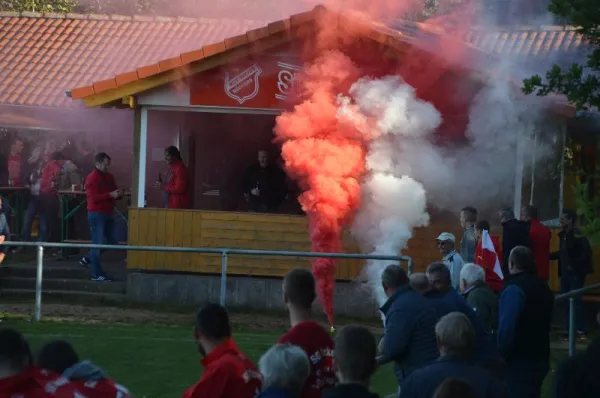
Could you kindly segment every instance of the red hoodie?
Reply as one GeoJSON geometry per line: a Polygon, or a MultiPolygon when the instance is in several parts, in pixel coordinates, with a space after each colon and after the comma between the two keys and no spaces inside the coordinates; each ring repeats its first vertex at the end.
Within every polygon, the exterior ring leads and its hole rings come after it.
{"type": "Polygon", "coordinates": [[[169,209],[186,209],[191,207],[190,183],[189,178],[189,173],[187,168],[181,161],[177,160],[169,166],[170,168],[167,173],[170,176],[166,184],[163,189],[168,195],[167,205],[169,209]]]}
{"type": "Polygon", "coordinates": [[[118,189],[113,175],[107,172],[102,172],[95,168],[87,177],[85,183],[85,187],[87,199],[87,211],[111,215],[113,212],[115,204],[115,200],[110,197],[110,193],[118,189]]]}
{"type": "Polygon", "coordinates": [[[534,257],[535,264],[537,268],[537,272],[539,277],[547,281],[549,277],[550,247],[551,231],[536,219],[532,219],[530,223],[530,228],[529,232],[531,247],[534,257]]]}
{"type": "MultiPolygon", "coordinates": [[[[484,269],[485,273],[486,282],[491,289],[498,294],[502,290],[504,285],[502,279],[498,276],[494,270],[494,264],[483,264],[482,258],[484,259],[481,239],[479,239],[476,248],[475,254],[475,258],[476,264],[480,265],[484,269]]],[[[502,263],[502,252],[499,237],[489,234],[492,241],[496,255],[501,265],[502,263]]]]}
{"type": "Polygon", "coordinates": [[[254,398],[260,393],[262,386],[262,377],[254,364],[241,353],[233,340],[229,340],[211,352],[202,360],[204,368],[200,381],[185,391],[182,398],[254,398]]]}
{"type": "Polygon", "coordinates": [[[89,398],[85,395],[80,393],[76,386],[67,379],[48,371],[39,369],[31,366],[28,370],[18,375],[5,379],[0,379],[0,398],[89,398]]]}

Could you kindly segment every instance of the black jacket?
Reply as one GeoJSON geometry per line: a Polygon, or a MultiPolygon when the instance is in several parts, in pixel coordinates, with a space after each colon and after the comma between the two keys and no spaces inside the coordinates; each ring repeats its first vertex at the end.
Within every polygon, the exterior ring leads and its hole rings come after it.
{"type": "Polygon", "coordinates": [[[508,262],[511,250],[517,246],[523,246],[531,248],[529,233],[529,227],[528,223],[514,219],[502,223],[503,230],[502,239],[502,270],[504,275],[506,276],[510,275],[508,268],[508,262]]]}
{"type": "Polygon", "coordinates": [[[546,281],[540,278],[535,271],[530,272],[523,272],[514,276],[509,280],[500,297],[499,308],[499,322],[497,338],[498,349],[510,367],[512,361],[518,361],[530,363],[547,363],[550,359],[550,334],[554,303],[554,297],[546,281]]]}
{"type": "Polygon", "coordinates": [[[250,200],[257,201],[261,204],[266,205],[268,209],[276,209],[283,201],[287,194],[286,174],[278,167],[274,165],[269,165],[263,168],[257,163],[247,168],[242,181],[242,189],[245,194],[249,195],[250,200]],[[258,188],[261,196],[257,197],[250,194],[254,188],[258,188]]]}
{"type": "Polygon", "coordinates": [[[588,239],[580,235],[578,230],[574,229],[568,232],[562,231],[558,234],[560,241],[560,246],[559,251],[551,254],[551,260],[558,260],[559,268],[559,276],[569,268],[575,273],[579,275],[587,275],[593,272],[592,257],[592,251],[588,239]]]}
{"type": "Polygon", "coordinates": [[[597,398],[600,394],[600,336],[597,336],[590,344],[585,352],[573,358],[564,359],[558,366],[553,381],[554,382],[552,398],[597,398]]]}
{"type": "Polygon", "coordinates": [[[323,394],[323,398],[379,398],[378,395],[370,392],[367,387],[359,384],[340,384],[333,388],[329,390],[323,394]]]}

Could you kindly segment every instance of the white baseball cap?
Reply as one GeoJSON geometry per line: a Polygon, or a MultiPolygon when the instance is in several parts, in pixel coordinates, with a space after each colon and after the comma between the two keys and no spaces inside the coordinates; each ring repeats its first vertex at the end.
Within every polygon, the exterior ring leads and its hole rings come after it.
{"type": "Polygon", "coordinates": [[[442,232],[436,239],[436,241],[444,242],[445,241],[449,241],[453,243],[457,242],[456,241],[455,237],[453,234],[446,232],[442,232]]]}

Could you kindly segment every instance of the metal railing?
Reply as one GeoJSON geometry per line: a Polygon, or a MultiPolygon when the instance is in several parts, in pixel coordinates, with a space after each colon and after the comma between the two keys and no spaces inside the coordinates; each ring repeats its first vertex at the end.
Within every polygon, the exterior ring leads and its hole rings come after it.
{"type": "Polygon", "coordinates": [[[41,312],[44,247],[67,249],[73,248],[82,249],[91,249],[127,251],[150,251],[196,253],[209,254],[221,254],[220,300],[220,304],[225,306],[226,300],[226,287],[228,255],[278,256],[292,257],[348,259],[383,260],[388,261],[404,261],[408,263],[408,274],[412,274],[413,264],[412,258],[407,256],[372,255],[358,254],[281,251],[236,249],[226,248],[202,248],[180,247],[142,246],[114,245],[104,245],[81,243],[20,242],[12,241],[1,244],[5,246],[26,247],[37,247],[37,263],[34,316],[34,321],[39,322],[41,318],[41,312]]]}
{"type": "Polygon", "coordinates": [[[572,357],[575,355],[576,346],[575,342],[576,338],[576,320],[575,299],[582,296],[587,293],[594,290],[600,289],[600,283],[591,285],[575,290],[570,291],[566,293],[555,296],[555,302],[560,302],[569,299],[569,308],[568,331],[568,346],[569,356],[572,357]]]}

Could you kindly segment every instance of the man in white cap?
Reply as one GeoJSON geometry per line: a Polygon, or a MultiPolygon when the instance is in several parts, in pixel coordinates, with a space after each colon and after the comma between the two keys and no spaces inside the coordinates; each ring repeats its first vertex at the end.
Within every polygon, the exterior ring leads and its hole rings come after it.
{"type": "Polygon", "coordinates": [[[456,240],[454,235],[447,232],[442,232],[436,239],[440,251],[443,257],[442,260],[446,265],[450,271],[452,287],[458,291],[460,287],[460,275],[464,262],[461,256],[455,251],[455,244],[456,240]]]}

